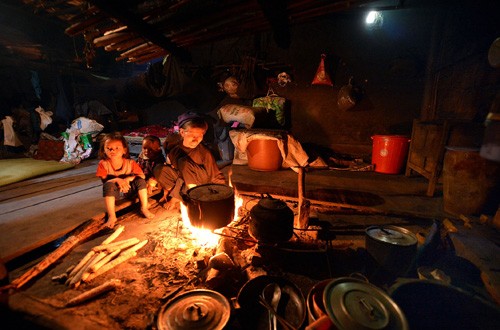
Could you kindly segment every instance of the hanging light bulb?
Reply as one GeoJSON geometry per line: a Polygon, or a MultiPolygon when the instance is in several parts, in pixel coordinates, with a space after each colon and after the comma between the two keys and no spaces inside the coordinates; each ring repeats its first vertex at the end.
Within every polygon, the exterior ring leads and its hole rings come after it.
{"type": "Polygon", "coordinates": [[[365,19],[365,23],[369,26],[378,26],[382,25],[383,18],[381,13],[377,11],[370,11],[367,15],[365,19]]]}

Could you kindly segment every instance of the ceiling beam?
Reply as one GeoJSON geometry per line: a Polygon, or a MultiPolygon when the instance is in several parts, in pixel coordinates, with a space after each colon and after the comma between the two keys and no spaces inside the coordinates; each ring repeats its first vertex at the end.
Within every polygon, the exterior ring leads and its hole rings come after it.
{"type": "Polygon", "coordinates": [[[182,60],[190,60],[191,56],[189,52],[177,45],[152,26],[136,16],[131,12],[124,8],[124,2],[119,0],[90,0],[89,2],[97,7],[111,17],[112,17],[124,24],[141,36],[182,60]]]}

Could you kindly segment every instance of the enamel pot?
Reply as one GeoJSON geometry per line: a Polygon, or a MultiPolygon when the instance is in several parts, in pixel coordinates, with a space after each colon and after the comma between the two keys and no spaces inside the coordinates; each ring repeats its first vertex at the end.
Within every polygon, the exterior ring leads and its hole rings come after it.
{"type": "Polygon", "coordinates": [[[234,192],[232,187],[220,184],[206,184],[194,187],[188,190],[184,200],[187,206],[188,215],[191,223],[194,227],[209,229],[211,230],[224,227],[230,223],[234,217],[234,192]]]}
{"type": "Polygon", "coordinates": [[[289,208],[285,202],[274,198],[268,194],[265,194],[261,200],[251,209],[250,214],[249,234],[260,242],[265,242],[274,243],[287,241],[293,236],[293,228],[294,216],[293,211],[289,208]]]}

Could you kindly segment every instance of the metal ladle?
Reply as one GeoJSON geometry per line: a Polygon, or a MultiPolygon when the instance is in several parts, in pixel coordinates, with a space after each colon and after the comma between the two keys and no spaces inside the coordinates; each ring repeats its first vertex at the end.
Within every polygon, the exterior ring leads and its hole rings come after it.
{"type": "Polygon", "coordinates": [[[277,330],[277,319],[276,315],[279,303],[281,296],[281,289],[279,285],[275,283],[270,283],[263,289],[262,294],[265,302],[267,302],[272,309],[268,309],[269,313],[269,320],[270,330],[277,330]]]}

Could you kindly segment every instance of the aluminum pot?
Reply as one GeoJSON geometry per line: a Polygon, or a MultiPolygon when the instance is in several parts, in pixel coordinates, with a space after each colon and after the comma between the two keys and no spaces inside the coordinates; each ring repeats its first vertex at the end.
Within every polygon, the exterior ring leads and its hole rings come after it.
{"type": "Polygon", "coordinates": [[[187,329],[214,330],[223,330],[230,318],[231,307],[229,301],[221,294],[215,291],[203,289],[199,289],[186,292],[177,296],[166,303],[161,309],[158,315],[157,322],[157,328],[160,330],[182,330],[187,329]]]}
{"type": "Polygon", "coordinates": [[[263,194],[261,200],[251,209],[250,214],[249,234],[259,241],[273,243],[288,241],[293,236],[293,228],[294,216],[293,211],[289,208],[285,202],[274,198],[268,194],[263,194]]]}
{"type": "Polygon", "coordinates": [[[209,229],[211,230],[224,227],[230,223],[234,217],[234,191],[232,187],[221,184],[204,184],[192,188],[187,191],[184,201],[186,203],[189,218],[192,225],[196,227],[209,229]]]}
{"type": "Polygon", "coordinates": [[[326,312],[334,326],[334,329],[341,330],[370,330],[374,329],[395,330],[408,330],[409,326],[405,316],[397,304],[392,300],[388,294],[376,286],[366,282],[366,281],[350,277],[341,277],[330,282],[325,288],[323,294],[323,302],[326,312]]]}
{"type": "Polygon", "coordinates": [[[365,231],[365,246],[367,251],[374,259],[378,264],[381,269],[392,275],[401,276],[406,274],[410,268],[416,256],[417,250],[417,238],[412,232],[407,229],[401,227],[390,225],[382,225],[380,226],[370,226],[365,231]]]}

